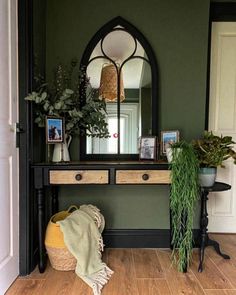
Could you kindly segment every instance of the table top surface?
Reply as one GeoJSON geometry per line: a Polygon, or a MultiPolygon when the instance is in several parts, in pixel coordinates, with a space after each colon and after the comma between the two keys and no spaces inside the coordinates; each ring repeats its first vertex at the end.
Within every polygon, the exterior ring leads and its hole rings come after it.
{"type": "Polygon", "coordinates": [[[131,166],[141,166],[152,167],[157,166],[155,167],[163,168],[164,170],[169,168],[169,164],[165,161],[160,160],[158,161],[145,161],[141,160],[139,161],[80,161],[60,162],[48,162],[34,163],[30,166],[35,167],[53,167],[51,168],[61,167],[68,168],[78,166],[101,166],[108,167],[131,166]]]}
{"type": "Polygon", "coordinates": [[[231,185],[225,183],[219,182],[215,182],[213,186],[211,187],[203,187],[204,190],[211,192],[217,192],[229,190],[231,189],[231,185]]]}

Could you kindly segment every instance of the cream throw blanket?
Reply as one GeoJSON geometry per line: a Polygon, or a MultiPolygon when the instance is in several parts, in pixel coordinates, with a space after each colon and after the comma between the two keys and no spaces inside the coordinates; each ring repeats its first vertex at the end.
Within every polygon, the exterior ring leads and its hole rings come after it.
{"type": "Polygon", "coordinates": [[[93,290],[94,295],[100,295],[103,287],[108,281],[113,272],[101,259],[101,253],[103,250],[103,240],[101,234],[104,228],[105,224],[103,215],[100,212],[98,208],[92,205],[83,205],[77,210],[76,210],[69,216],[65,219],[57,222],[59,224],[64,236],[64,241],[68,249],[77,260],[76,271],[75,269],[76,274],[88,284],[93,290]]]}

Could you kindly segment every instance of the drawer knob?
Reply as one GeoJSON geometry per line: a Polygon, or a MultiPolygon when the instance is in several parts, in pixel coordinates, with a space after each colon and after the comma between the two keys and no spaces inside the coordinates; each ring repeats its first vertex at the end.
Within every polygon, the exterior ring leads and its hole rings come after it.
{"type": "Polygon", "coordinates": [[[75,178],[78,182],[79,181],[82,179],[82,175],[80,174],[76,174],[75,178]]]}
{"type": "Polygon", "coordinates": [[[142,177],[143,180],[145,181],[149,179],[149,175],[147,174],[143,174],[142,177]]]}

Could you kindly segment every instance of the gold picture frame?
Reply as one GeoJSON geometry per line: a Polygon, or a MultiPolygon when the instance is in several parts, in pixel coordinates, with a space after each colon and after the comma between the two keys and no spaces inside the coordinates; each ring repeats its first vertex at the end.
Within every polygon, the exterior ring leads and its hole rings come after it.
{"type": "Polygon", "coordinates": [[[179,131],[177,130],[169,130],[167,131],[161,131],[161,143],[160,141],[161,147],[161,155],[166,155],[166,147],[170,146],[170,145],[179,141],[179,131]]]}

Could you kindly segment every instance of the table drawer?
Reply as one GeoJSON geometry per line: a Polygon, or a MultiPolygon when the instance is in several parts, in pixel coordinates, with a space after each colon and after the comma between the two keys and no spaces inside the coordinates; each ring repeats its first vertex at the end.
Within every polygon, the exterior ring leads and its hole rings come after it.
{"type": "Polygon", "coordinates": [[[170,182],[170,171],[168,170],[116,170],[116,184],[169,184],[170,182]]]}
{"type": "Polygon", "coordinates": [[[56,170],[51,170],[49,173],[49,183],[52,184],[108,184],[109,182],[109,171],[107,170],[56,170]]]}

